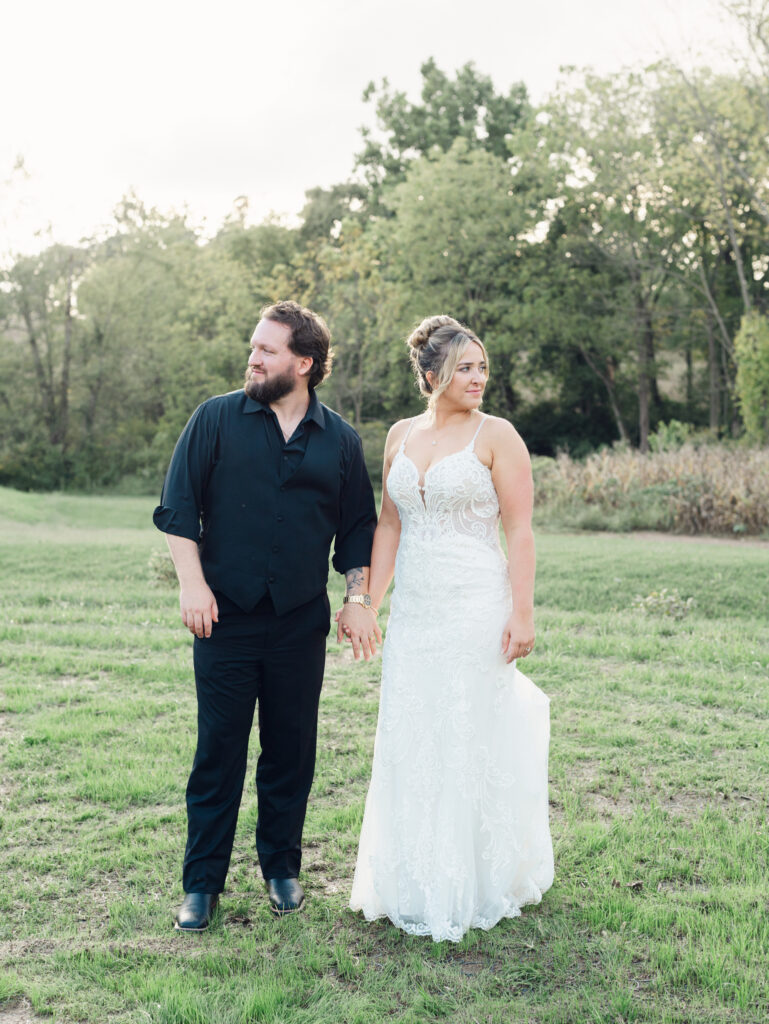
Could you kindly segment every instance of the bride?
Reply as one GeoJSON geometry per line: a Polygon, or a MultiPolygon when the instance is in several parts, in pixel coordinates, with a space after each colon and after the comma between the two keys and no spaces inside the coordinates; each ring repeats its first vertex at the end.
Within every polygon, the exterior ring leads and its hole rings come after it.
{"type": "Polygon", "coordinates": [[[535,557],[531,526],[532,484],[529,455],[522,439],[508,421],[479,412],[489,368],[484,344],[469,330],[447,315],[425,319],[407,340],[418,383],[428,400],[426,413],[392,426],[386,442],[381,516],[375,534],[369,583],[372,605],[378,608],[394,575],[395,583],[383,656],[381,699],[370,787],[367,798],[350,905],[371,920],[385,916],[407,933],[458,941],[470,927],[491,928],[502,918],[518,916],[523,905],[538,902],[553,881],[553,859],[548,820],[547,783],[549,700],[516,666],[534,647],[533,600],[535,557]],[[509,567],[499,543],[499,520],[507,540],[509,567]]]}

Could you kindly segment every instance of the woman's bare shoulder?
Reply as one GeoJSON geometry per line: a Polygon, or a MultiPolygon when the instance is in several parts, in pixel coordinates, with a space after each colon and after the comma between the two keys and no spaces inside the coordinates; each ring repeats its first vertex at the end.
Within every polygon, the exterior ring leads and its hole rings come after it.
{"type": "Polygon", "coordinates": [[[397,421],[389,428],[385,444],[385,458],[391,458],[405,437],[413,420],[412,418],[397,421]]]}
{"type": "Polygon", "coordinates": [[[489,440],[498,442],[504,444],[520,444],[525,445],[519,433],[510,421],[502,417],[489,414],[485,414],[486,420],[483,430],[489,440]]]}
{"type": "Polygon", "coordinates": [[[480,435],[487,446],[494,461],[502,457],[529,460],[529,454],[526,444],[514,426],[505,418],[487,414],[487,420],[480,435]]]}
{"type": "Polygon", "coordinates": [[[386,443],[388,447],[392,444],[399,444],[405,436],[410,426],[413,422],[414,418],[406,418],[393,423],[388,432],[386,443]]]}

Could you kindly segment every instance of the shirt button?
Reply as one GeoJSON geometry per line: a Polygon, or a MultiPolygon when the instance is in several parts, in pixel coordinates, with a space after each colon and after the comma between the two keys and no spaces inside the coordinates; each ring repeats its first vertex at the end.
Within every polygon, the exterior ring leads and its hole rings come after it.
{"type": "Polygon", "coordinates": [[[280,491],[282,492],[285,491],[286,488],[285,485],[281,485],[280,487],[280,491]]]}
{"type": "Polygon", "coordinates": [[[276,518],[277,518],[277,521],[282,522],[284,519],[284,515],[282,514],[278,514],[276,518]]]}
{"type": "Polygon", "coordinates": [[[277,553],[279,551],[279,547],[277,545],[273,545],[272,547],[272,551],[273,553],[277,553]]]}
{"type": "Polygon", "coordinates": [[[268,579],[268,583],[272,583],[276,582],[276,580],[274,576],[270,576],[268,579]]]}

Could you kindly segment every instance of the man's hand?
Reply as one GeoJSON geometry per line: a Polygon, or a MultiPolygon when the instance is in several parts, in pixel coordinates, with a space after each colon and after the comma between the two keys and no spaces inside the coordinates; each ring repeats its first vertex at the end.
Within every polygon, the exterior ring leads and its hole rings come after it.
{"type": "Polygon", "coordinates": [[[218,607],[214,596],[211,590],[205,582],[201,582],[182,586],[180,593],[180,607],[182,620],[185,626],[195,635],[200,638],[211,636],[212,628],[212,623],[218,623],[218,607]]]}
{"type": "Polygon", "coordinates": [[[341,643],[345,638],[351,642],[354,657],[357,661],[362,653],[365,660],[368,660],[376,655],[377,642],[382,643],[382,634],[376,620],[376,616],[372,609],[356,603],[346,603],[335,617],[337,622],[337,640],[341,643]]]}

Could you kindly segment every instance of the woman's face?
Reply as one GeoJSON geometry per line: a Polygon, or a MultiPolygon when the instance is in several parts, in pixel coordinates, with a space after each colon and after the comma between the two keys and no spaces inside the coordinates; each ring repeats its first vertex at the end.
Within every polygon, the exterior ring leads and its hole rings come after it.
{"type": "Polygon", "coordinates": [[[471,410],[480,407],[487,380],[487,368],[483,350],[476,342],[470,342],[460,358],[451,381],[447,388],[441,396],[440,400],[460,409],[471,410]]]}

